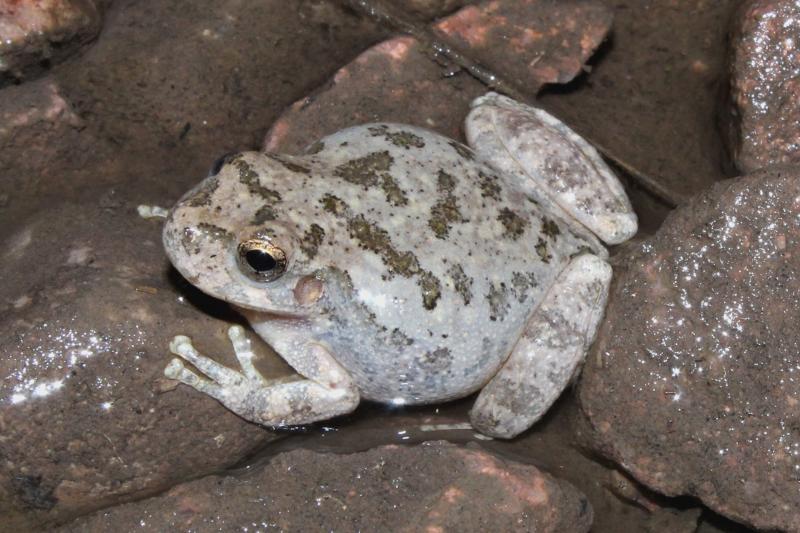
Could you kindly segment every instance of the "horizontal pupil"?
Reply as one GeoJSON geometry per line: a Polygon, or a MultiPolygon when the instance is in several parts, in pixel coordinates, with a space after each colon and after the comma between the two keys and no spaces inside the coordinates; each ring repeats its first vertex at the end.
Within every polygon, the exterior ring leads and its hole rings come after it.
{"type": "Polygon", "coordinates": [[[265,272],[274,269],[277,263],[273,256],[263,250],[257,249],[246,251],[245,257],[248,264],[257,272],[265,272]]]}

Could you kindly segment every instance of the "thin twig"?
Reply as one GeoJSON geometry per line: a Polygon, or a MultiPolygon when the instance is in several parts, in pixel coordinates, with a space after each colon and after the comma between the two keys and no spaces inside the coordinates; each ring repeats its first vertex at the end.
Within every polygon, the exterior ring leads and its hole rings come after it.
{"type": "Polygon", "coordinates": [[[381,25],[412,36],[437,56],[457,65],[491,89],[498,91],[520,101],[529,100],[526,96],[509,82],[467,56],[449,43],[436,36],[427,26],[413,19],[405,13],[381,0],[341,0],[347,5],[359,12],[367,15],[381,25]]]}
{"type": "MultiPolygon", "coordinates": [[[[381,25],[412,36],[424,47],[432,51],[436,57],[444,58],[462,69],[491,89],[504,94],[518,101],[546,109],[541,102],[519,90],[513,84],[472,59],[435,34],[428,26],[415,20],[397,8],[381,0],[339,0],[344,4],[369,17],[381,25]]],[[[672,207],[679,205],[684,199],[664,185],[662,181],[639,170],[616,155],[608,148],[590,137],[578,132],[608,160],[621,170],[627,174],[643,188],[663,202],[672,207]]],[[[579,129],[567,124],[574,129],[579,129]]]]}

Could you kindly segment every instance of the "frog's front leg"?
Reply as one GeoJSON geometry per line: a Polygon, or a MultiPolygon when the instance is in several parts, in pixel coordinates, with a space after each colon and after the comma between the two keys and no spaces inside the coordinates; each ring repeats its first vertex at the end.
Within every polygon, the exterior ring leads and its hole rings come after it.
{"type": "Polygon", "coordinates": [[[511,354],[499,371],[481,391],[470,413],[472,425],[483,434],[502,438],[511,438],[526,430],[544,414],[571,380],[595,337],[605,306],[612,273],[610,265],[596,255],[584,254],[573,259],[560,274],[539,307],[532,315],[511,354]]]}
{"type": "Polygon", "coordinates": [[[242,369],[241,373],[219,364],[196,351],[188,337],[176,336],[170,344],[170,350],[181,358],[174,358],[163,372],[167,377],[177,380],[215,398],[232,411],[246,420],[272,427],[305,424],[334,417],[354,410],[359,401],[359,393],[349,375],[322,345],[310,341],[297,349],[303,351],[286,359],[304,362],[300,368],[295,367],[305,379],[287,382],[265,379],[252,364],[254,354],[241,326],[234,326],[229,329],[229,337],[242,369]],[[188,361],[208,378],[202,377],[185,367],[181,359],[188,361]]]}

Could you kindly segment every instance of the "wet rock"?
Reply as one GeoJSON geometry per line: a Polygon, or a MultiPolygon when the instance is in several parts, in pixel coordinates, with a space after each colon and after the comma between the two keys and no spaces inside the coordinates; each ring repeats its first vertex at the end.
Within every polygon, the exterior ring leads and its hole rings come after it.
{"type": "MultiPolygon", "coordinates": [[[[0,371],[0,511],[2,531],[26,530],[69,519],[85,512],[162,491],[182,481],[232,465],[259,445],[274,439],[276,434],[241,420],[214,401],[164,378],[162,372],[171,357],[166,346],[173,335],[184,333],[193,337],[222,363],[234,366],[233,353],[224,333],[232,318],[226,308],[192,291],[169,269],[160,241],[160,221],[141,219],[125,200],[108,195],[93,205],[61,205],[17,221],[0,242],[0,267],[4,278],[0,288],[0,371]]],[[[278,375],[287,368],[264,347],[265,375],[278,375]]]]}
{"type": "Polygon", "coordinates": [[[51,63],[62,60],[98,35],[102,24],[102,13],[109,0],[0,0],[0,82],[13,78],[20,78],[42,68],[44,63],[51,63]]]}
{"type": "Polygon", "coordinates": [[[656,235],[619,254],[610,301],[597,341],[587,359],[579,389],[579,400],[594,447],[623,467],[643,484],[669,496],[685,494],[695,496],[719,513],[758,528],[800,530],[798,481],[800,477],[800,392],[800,330],[797,313],[800,290],[800,225],[800,170],[796,167],[767,171],[720,183],[671,215],[656,235]]]}
{"type": "Polygon", "coordinates": [[[280,454],[265,466],[253,466],[242,472],[226,476],[212,476],[177,487],[163,496],[123,506],[79,520],[65,527],[62,531],[98,532],[113,529],[145,531],[190,530],[199,532],[210,531],[272,528],[285,531],[487,531],[586,532],[591,525],[592,509],[585,497],[570,485],[530,466],[503,460],[472,447],[464,448],[442,442],[429,442],[415,447],[385,446],[367,452],[348,455],[332,455],[301,450],[280,454]]]}
{"type": "MultiPolygon", "coordinates": [[[[322,90],[296,102],[272,125],[264,144],[266,150],[296,154],[315,140],[348,126],[375,121],[401,122],[428,128],[456,139],[462,139],[461,124],[468,111],[470,101],[487,90],[486,86],[453,64],[440,64],[421,43],[410,37],[398,37],[376,45],[339,70],[322,90]]],[[[602,41],[611,25],[610,11],[595,2],[558,3],[527,0],[523,2],[490,2],[475,6],[469,6],[438,22],[433,28],[440,35],[457,46],[460,51],[521,88],[532,97],[546,83],[564,83],[579,74],[584,63],[602,41]]]]}
{"type": "Polygon", "coordinates": [[[11,207],[22,198],[35,199],[37,192],[65,188],[58,180],[73,169],[90,168],[94,152],[86,150],[73,150],[77,144],[86,141],[81,132],[85,123],[65,98],[58,84],[51,79],[42,78],[19,86],[11,86],[4,89],[0,98],[0,168],[4,168],[0,175],[0,193],[6,200],[0,208],[11,207]]]}
{"type": "Polygon", "coordinates": [[[9,199],[0,211],[0,229],[27,212],[65,201],[92,201],[112,186],[119,195],[144,203],[165,203],[164,198],[174,199],[198,182],[221,154],[260,146],[266,128],[291,103],[325,81],[334,71],[383,35],[374,25],[328,0],[303,0],[291,3],[279,0],[176,0],[168,2],[115,2],[108,10],[102,33],[93,45],[67,62],[55,65],[45,77],[0,89],[0,195],[9,199]]]}
{"type": "Polygon", "coordinates": [[[566,2],[544,2],[540,0],[517,0],[513,1],[493,1],[465,8],[436,24],[434,30],[447,37],[458,48],[514,85],[532,96],[545,84],[565,84],[580,74],[586,61],[603,41],[611,26],[613,13],[601,3],[590,1],[566,2]]]}
{"type": "Polygon", "coordinates": [[[750,0],[743,5],[736,19],[731,42],[732,51],[731,70],[731,96],[733,107],[730,127],[731,147],[737,167],[744,173],[773,164],[800,163],[800,38],[800,4],[793,0],[750,0]]]}

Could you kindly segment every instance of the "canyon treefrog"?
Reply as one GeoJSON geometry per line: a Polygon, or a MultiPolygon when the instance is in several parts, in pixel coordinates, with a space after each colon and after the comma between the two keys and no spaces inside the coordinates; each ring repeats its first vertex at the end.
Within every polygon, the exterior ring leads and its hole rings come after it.
{"type": "Polygon", "coordinates": [[[552,116],[492,92],[474,101],[465,128],[471,148],[427,130],[399,124],[377,123],[348,128],[312,144],[301,157],[249,151],[226,157],[170,211],[163,234],[168,257],[185,278],[205,292],[230,303],[247,318],[255,331],[303,377],[290,382],[265,379],[254,369],[250,346],[240,327],[231,328],[230,335],[242,372],[234,371],[198,353],[187,337],[177,336],[170,346],[176,355],[164,373],[214,397],[245,419],[273,427],[309,423],[352,411],[361,399],[405,405],[447,401],[482,390],[470,414],[473,427],[490,436],[511,437],[525,430],[543,414],[569,382],[593,340],[604,309],[611,273],[606,251],[595,235],[609,243],[619,243],[636,233],[637,221],[622,187],[592,147],[552,116]]]}

